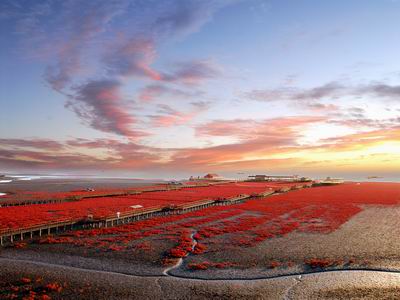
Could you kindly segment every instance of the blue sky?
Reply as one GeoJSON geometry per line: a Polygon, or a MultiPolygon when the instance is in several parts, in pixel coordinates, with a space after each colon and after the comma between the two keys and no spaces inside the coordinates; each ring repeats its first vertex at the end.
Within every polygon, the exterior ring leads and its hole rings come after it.
{"type": "Polygon", "coordinates": [[[400,62],[397,57],[400,51],[399,20],[400,2],[387,0],[377,1],[266,1],[258,0],[236,1],[138,1],[132,0],[104,1],[5,1],[0,2],[1,43],[0,54],[0,104],[2,108],[0,123],[0,171],[25,172],[101,173],[145,177],[176,177],[211,171],[231,175],[239,171],[250,173],[265,171],[317,174],[347,174],[394,173],[399,166],[400,62]]]}

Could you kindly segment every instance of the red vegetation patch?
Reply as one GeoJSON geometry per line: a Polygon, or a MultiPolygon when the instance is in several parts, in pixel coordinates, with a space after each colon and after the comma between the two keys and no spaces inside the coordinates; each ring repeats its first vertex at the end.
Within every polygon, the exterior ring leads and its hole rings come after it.
{"type": "Polygon", "coordinates": [[[18,249],[22,249],[27,247],[27,243],[25,242],[16,242],[14,245],[15,248],[18,249]]]}
{"type": "Polygon", "coordinates": [[[198,243],[197,243],[194,248],[192,252],[192,254],[196,254],[196,255],[204,253],[207,248],[205,245],[198,243]]]}
{"type": "Polygon", "coordinates": [[[59,294],[63,289],[62,285],[56,282],[51,282],[46,284],[42,284],[43,279],[39,277],[35,279],[32,279],[28,277],[24,277],[19,280],[15,282],[11,282],[0,286],[0,299],[12,299],[37,300],[35,299],[43,300],[47,300],[52,299],[51,295],[57,296],[59,299],[59,294]]]}
{"type": "Polygon", "coordinates": [[[182,258],[188,255],[192,250],[194,242],[191,237],[190,237],[188,232],[184,231],[181,236],[179,240],[178,239],[179,244],[175,247],[169,250],[168,256],[174,258],[182,258]]]}
{"type": "Polygon", "coordinates": [[[329,267],[333,267],[339,265],[340,263],[339,261],[327,259],[311,258],[313,259],[306,260],[305,263],[308,266],[313,269],[324,269],[329,267]]]}
{"type": "Polygon", "coordinates": [[[216,263],[210,262],[204,261],[206,262],[196,263],[189,263],[187,267],[191,270],[206,270],[210,268],[216,268],[220,269],[232,267],[236,265],[235,263],[229,262],[224,262],[216,263]]]}
{"type": "MultiPolygon", "coordinates": [[[[168,264],[190,254],[200,255],[207,251],[226,251],[230,247],[252,247],[270,238],[285,236],[293,232],[326,233],[334,231],[356,214],[366,205],[398,205],[400,200],[400,184],[388,183],[363,183],[359,185],[350,183],[336,186],[311,188],[294,191],[270,197],[254,199],[241,204],[226,206],[217,206],[184,214],[159,217],[114,227],[75,231],[56,237],[43,238],[39,243],[50,244],[66,244],[95,249],[99,251],[125,251],[129,249],[153,249],[152,238],[167,241],[172,247],[163,250],[165,258],[163,262],[168,264]],[[200,241],[192,249],[195,240],[200,241]],[[191,232],[196,232],[192,239],[191,232]]],[[[88,199],[80,201],[94,206],[93,210],[98,211],[104,208],[118,207],[133,203],[127,201],[143,201],[151,206],[155,203],[179,203],[212,197],[224,197],[245,193],[265,191],[268,185],[264,183],[237,183],[211,187],[191,188],[168,192],[153,192],[140,195],[122,197],[112,200],[104,198],[96,205],[88,199]]],[[[305,263],[312,268],[320,268],[331,267],[321,262],[310,260],[305,263]]],[[[0,226],[6,226],[10,220],[3,221],[3,214],[9,208],[0,208],[0,226]]],[[[54,205],[45,205],[47,211],[54,205]]],[[[40,205],[27,207],[31,209],[40,205]]],[[[271,264],[271,268],[278,267],[271,264]]],[[[61,213],[57,211],[58,218],[61,213]]]]}
{"type": "Polygon", "coordinates": [[[209,264],[207,263],[190,263],[189,265],[188,263],[188,268],[192,270],[207,270],[209,266],[209,264]]]}
{"type": "Polygon", "coordinates": [[[282,263],[277,261],[271,261],[268,266],[270,269],[274,269],[282,265],[282,263]]]}
{"type": "Polygon", "coordinates": [[[45,287],[48,291],[52,291],[61,292],[63,288],[62,287],[61,285],[55,282],[56,283],[50,283],[45,286],[45,287]]]}
{"type": "Polygon", "coordinates": [[[24,278],[21,279],[21,282],[25,284],[31,283],[33,281],[29,278],[24,277],[24,278]]]}
{"type": "Polygon", "coordinates": [[[182,258],[186,256],[187,254],[187,252],[186,251],[179,248],[174,248],[169,251],[169,256],[173,258],[182,258]]]}
{"type": "MultiPolygon", "coordinates": [[[[227,183],[225,184],[202,187],[190,187],[177,190],[147,192],[140,194],[125,195],[96,198],[85,198],[77,201],[56,203],[6,207],[0,208],[0,231],[24,228],[28,228],[34,226],[58,222],[75,222],[86,219],[90,215],[95,219],[116,216],[117,211],[121,214],[139,211],[142,209],[153,208],[162,208],[168,206],[178,205],[197,201],[205,199],[222,199],[236,196],[243,194],[259,193],[263,192],[268,188],[279,188],[283,184],[275,183],[227,183]],[[141,208],[131,208],[137,205],[143,206],[141,208]]],[[[30,197],[41,199],[63,198],[83,195],[87,196],[92,193],[97,194],[100,192],[88,192],[77,191],[73,192],[52,194],[40,192],[33,193],[26,193],[30,197]]],[[[293,185],[290,183],[283,183],[288,186],[293,185]]],[[[113,191],[107,191],[112,195],[113,191]]],[[[165,187],[158,187],[165,190],[165,187]]],[[[134,190],[140,190],[139,187],[134,190]]]]}
{"type": "Polygon", "coordinates": [[[150,242],[143,242],[139,244],[137,244],[135,248],[145,250],[151,250],[152,248],[150,242]]]}

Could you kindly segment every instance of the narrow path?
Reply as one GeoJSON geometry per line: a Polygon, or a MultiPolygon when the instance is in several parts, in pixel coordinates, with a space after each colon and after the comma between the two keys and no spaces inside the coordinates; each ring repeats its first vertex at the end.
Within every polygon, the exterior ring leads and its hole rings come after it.
{"type": "MultiPolygon", "coordinates": [[[[182,265],[183,261],[183,259],[191,254],[191,252],[189,252],[185,257],[181,258],[179,258],[176,264],[170,267],[166,268],[163,272],[164,275],[167,276],[175,276],[171,274],[170,275],[170,270],[171,271],[178,268],[182,265]]],[[[198,232],[194,231],[190,236],[191,240],[192,240],[192,244],[191,251],[193,251],[196,246],[198,242],[194,237],[194,235],[198,232]]]]}
{"type": "Polygon", "coordinates": [[[5,261],[17,263],[27,263],[36,265],[52,267],[56,267],[73,270],[78,270],[86,272],[98,273],[103,274],[116,275],[134,278],[140,277],[145,278],[155,278],[170,277],[182,279],[186,280],[203,281],[253,281],[270,280],[284,278],[290,278],[297,277],[294,279],[298,282],[291,287],[292,288],[304,277],[311,275],[327,273],[338,273],[361,272],[381,273],[396,274],[400,274],[400,270],[396,270],[365,268],[326,270],[317,271],[300,273],[290,273],[282,275],[268,276],[262,276],[251,278],[242,277],[234,278],[207,279],[198,277],[188,277],[173,275],[169,273],[161,275],[134,275],[127,273],[89,269],[58,264],[49,263],[29,260],[8,258],[0,257],[0,262],[5,261]]]}

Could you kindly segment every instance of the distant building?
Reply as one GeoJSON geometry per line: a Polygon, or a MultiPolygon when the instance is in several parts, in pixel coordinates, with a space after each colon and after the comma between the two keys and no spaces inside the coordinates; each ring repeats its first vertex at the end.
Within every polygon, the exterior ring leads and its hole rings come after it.
{"type": "MultiPolygon", "coordinates": [[[[168,182],[168,185],[172,185],[177,186],[182,185],[182,182],[177,181],[173,180],[173,181],[168,182]]],[[[190,180],[192,180],[191,178],[190,180]]]]}
{"type": "Polygon", "coordinates": [[[344,180],[341,178],[335,178],[327,177],[326,179],[322,180],[320,180],[316,181],[316,184],[319,185],[335,185],[344,183],[344,180]]]}
{"type": "Polygon", "coordinates": [[[269,177],[270,176],[264,175],[252,175],[254,176],[249,176],[250,181],[251,180],[258,181],[268,181],[269,177]]]}
{"type": "Polygon", "coordinates": [[[306,177],[300,177],[297,175],[251,175],[253,176],[249,176],[248,179],[250,181],[309,181],[312,180],[306,177]]]}
{"type": "Polygon", "coordinates": [[[217,174],[213,173],[209,173],[205,175],[204,178],[205,179],[215,180],[222,179],[222,177],[217,174]]]}

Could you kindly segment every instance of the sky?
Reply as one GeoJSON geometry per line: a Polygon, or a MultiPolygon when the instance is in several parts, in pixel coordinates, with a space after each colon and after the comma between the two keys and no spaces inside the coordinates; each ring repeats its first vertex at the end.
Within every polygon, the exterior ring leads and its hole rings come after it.
{"type": "Polygon", "coordinates": [[[83,174],[102,176],[128,176],[138,178],[180,178],[212,172],[231,177],[253,174],[297,174],[311,176],[397,176],[400,169],[400,32],[400,0],[346,0],[328,1],[306,0],[118,0],[100,1],[66,0],[62,1],[2,0],[0,6],[0,173],[83,174]]]}

